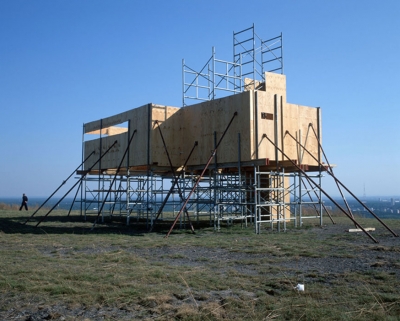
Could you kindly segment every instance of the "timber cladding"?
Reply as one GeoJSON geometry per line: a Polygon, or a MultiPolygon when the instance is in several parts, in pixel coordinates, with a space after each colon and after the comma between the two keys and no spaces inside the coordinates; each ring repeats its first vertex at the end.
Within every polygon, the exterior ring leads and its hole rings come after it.
{"type": "Polygon", "coordinates": [[[251,89],[238,94],[193,105],[182,108],[149,104],[103,119],[84,124],[84,134],[92,133],[103,136],[84,142],[85,158],[94,150],[96,154],[85,162],[85,169],[89,169],[100,156],[116,141],[118,141],[93,169],[114,169],[118,167],[127,149],[129,137],[136,130],[127,155],[122,163],[123,167],[143,166],[170,167],[168,156],[175,168],[183,165],[196,142],[199,142],[188,162],[188,166],[201,166],[206,164],[224,132],[226,133],[217,151],[216,160],[218,164],[237,163],[239,159],[239,147],[242,163],[258,159],[286,160],[264,136],[266,135],[292,159],[304,164],[316,164],[314,160],[287,135],[287,131],[301,142],[313,155],[317,156],[318,142],[310,127],[310,123],[316,131],[321,130],[320,125],[319,108],[286,103],[286,79],[284,75],[266,73],[264,85],[258,90],[251,89]],[[124,130],[115,126],[123,123],[127,124],[124,130]],[[226,128],[231,121],[230,128],[226,128]]]}
{"type": "Polygon", "coordinates": [[[216,158],[218,163],[238,162],[239,134],[242,160],[251,160],[252,147],[251,126],[251,115],[254,92],[252,90],[238,94],[190,106],[184,108],[183,114],[184,138],[182,145],[184,150],[189,150],[194,141],[198,141],[198,146],[190,160],[188,165],[197,165],[206,164],[217,144],[226,130],[226,133],[218,148],[216,158]],[[232,119],[229,129],[226,128],[232,119]],[[233,117],[236,112],[237,116],[233,117]]]}

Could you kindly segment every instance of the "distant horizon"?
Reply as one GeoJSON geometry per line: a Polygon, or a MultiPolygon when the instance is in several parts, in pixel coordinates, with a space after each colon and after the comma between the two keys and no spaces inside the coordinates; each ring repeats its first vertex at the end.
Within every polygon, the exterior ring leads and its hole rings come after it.
{"type": "MultiPolygon", "coordinates": [[[[395,198],[400,199],[400,195],[362,195],[360,196],[356,195],[356,197],[360,199],[363,198],[382,198],[386,197],[387,198],[395,198]]],[[[3,199],[18,199],[22,198],[22,192],[21,195],[17,196],[0,196],[0,201],[3,199]]],[[[31,196],[26,193],[25,193],[27,197],[33,199],[43,198],[47,198],[51,195],[43,196],[31,196]]],[[[340,195],[330,195],[330,197],[335,198],[342,198],[342,196],[340,195]]],[[[50,199],[59,199],[64,196],[54,196],[50,199]]],[[[72,199],[75,197],[71,196],[66,196],[63,198],[68,199],[72,199]]],[[[345,199],[352,198],[354,198],[353,197],[349,195],[345,195],[345,199]]],[[[322,196],[322,199],[330,199],[326,196],[322,196]]],[[[79,199],[79,196],[76,198],[79,199]]]]}

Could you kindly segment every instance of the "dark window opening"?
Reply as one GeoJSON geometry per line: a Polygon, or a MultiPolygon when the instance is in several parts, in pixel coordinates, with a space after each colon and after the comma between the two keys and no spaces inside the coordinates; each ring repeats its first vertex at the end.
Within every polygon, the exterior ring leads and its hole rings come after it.
{"type": "Polygon", "coordinates": [[[261,119],[264,119],[273,120],[273,114],[269,113],[261,112],[261,119]]]}

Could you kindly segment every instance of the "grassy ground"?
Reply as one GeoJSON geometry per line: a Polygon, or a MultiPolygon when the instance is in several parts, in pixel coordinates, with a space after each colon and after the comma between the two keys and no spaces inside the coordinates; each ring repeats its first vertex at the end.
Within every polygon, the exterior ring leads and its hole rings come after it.
{"type": "MultiPolygon", "coordinates": [[[[207,226],[197,227],[194,235],[188,230],[175,230],[168,239],[164,237],[171,224],[159,225],[156,231],[148,233],[138,225],[124,226],[124,220],[107,221],[92,228],[93,218],[84,223],[77,214],[66,217],[65,211],[54,211],[38,228],[35,221],[23,224],[33,211],[0,210],[0,318],[6,320],[27,320],[28,315],[43,319],[66,320],[131,320],[135,319],[180,320],[377,320],[400,320],[400,241],[372,219],[361,219],[363,226],[378,228],[373,234],[381,243],[376,244],[363,234],[345,232],[352,226],[347,218],[334,218],[339,223],[333,226],[327,218],[324,228],[317,227],[317,221],[309,221],[300,229],[291,228],[286,232],[276,232],[266,227],[262,234],[256,236],[252,227],[243,228],[239,225],[223,226],[219,233],[207,226]],[[299,283],[306,285],[302,293],[293,288],[299,283]]],[[[400,232],[400,220],[384,221],[396,232],[400,232]]]]}

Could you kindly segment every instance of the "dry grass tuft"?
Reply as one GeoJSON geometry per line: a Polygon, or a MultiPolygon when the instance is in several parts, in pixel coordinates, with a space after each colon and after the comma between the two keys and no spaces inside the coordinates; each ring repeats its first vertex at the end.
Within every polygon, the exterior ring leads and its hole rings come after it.
{"type": "Polygon", "coordinates": [[[226,318],[225,307],[221,304],[218,302],[206,302],[201,308],[201,312],[207,316],[217,320],[222,320],[226,318]]]}

